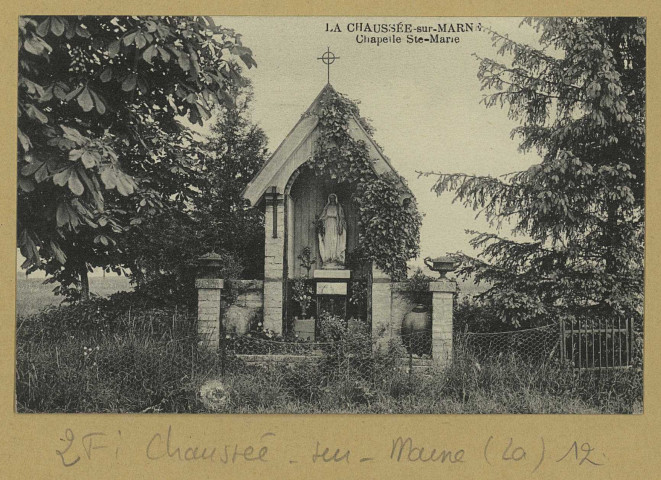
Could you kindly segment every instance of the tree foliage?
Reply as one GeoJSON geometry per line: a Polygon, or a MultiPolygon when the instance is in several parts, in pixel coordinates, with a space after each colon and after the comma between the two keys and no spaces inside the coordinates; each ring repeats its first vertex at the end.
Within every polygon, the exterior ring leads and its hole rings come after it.
{"type": "Polygon", "coordinates": [[[357,206],[359,230],[358,250],[352,256],[363,261],[373,261],[382,270],[396,279],[406,278],[407,262],[419,254],[419,231],[421,220],[414,197],[406,186],[404,179],[393,174],[376,174],[366,143],[353,139],[349,131],[349,119],[354,118],[369,135],[373,129],[361,116],[356,104],[329,87],[322,97],[319,118],[320,133],[310,165],[316,174],[335,179],[339,183],[345,183],[353,187],[352,202],[357,206]]]}
{"type": "Polygon", "coordinates": [[[439,173],[434,189],[439,194],[452,190],[456,200],[483,215],[498,232],[511,225],[514,238],[506,238],[497,233],[475,233],[472,245],[482,250],[476,258],[459,252],[461,274],[492,285],[480,298],[495,308],[502,320],[520,326],[544,323],[570,315],[592,318],[602,315],[626,315],[640,323],[642,319],[645,150],[645,20],[641,18],[544,18],[525,21],[539,33],[539,48],[522,44],[496,32],[490,32],[501,59],[480,58],[478,76],[485,90],[484,105],[505,107],[509,117],[520,122],[511,137],[520,139],[520,151],[536,150],[542,160],[525,171],[497,177],[439,173]]]}
{"type": "Polygon", "coordinates": [[[248,208],[241,194],[246,185],[264,163],[267,155],[265,132],[250,122],[249,114],[250,90],[245,88],[238,96],[235,105],[217,110],[208,137],[200,141],[200,164],[195,176],[194,188],[186,205],[153,216],[136,226],[124,237],[122,246],[126,251],[132,279],[143,289],[161,296],[190,300],[195,298],[194,286],[195,263],[201,255],[214,251],[222,255],[225,271],[222,278],[259,278],[263,268],[263,227],[263,214],[256,209],[248,208]]]}
{"type": "Polygon", "coordinates": [[[190,200],[192,183],[199,164],[198,149],[189,131],[181,126],[179,119],[185,117],[192,123],[203,124],[214,105],[232,106],[236,89],[244,84],[239,59],[250,68],[255,65],[250,50],[242,45],[239,37],[233,30],[217,26],[210,17],[140,17],[126,16],[50,17],[20,17],[19,22],[18,179],[18,246],[27,260],[24,266],[30,271],[42,269],[66,286],[74,283],[93,266],[121,267],[124,253],[117,245],[118,238],[147,217],[162,211],[165,205],[174,203],[181,205],[190,200]]]}

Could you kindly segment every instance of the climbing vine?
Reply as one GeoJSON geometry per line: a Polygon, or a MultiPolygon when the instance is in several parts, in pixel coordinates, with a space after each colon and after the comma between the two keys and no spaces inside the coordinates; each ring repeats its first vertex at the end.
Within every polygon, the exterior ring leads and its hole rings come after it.
{"type": "Polygon", "coordinates": [[[402,178],[393,173],[380,175],[375,172],[367,145],[361,140],[355,140],[350,133],[350,119],[355,118],[370,136],[374,130],[360,115],[356,104],[329,87],[320,100],[319,126],[320,132],[313,155],[308,165],[313,169],[316,175],[328,177],[352,187],[351,201],[357,207],[359,230],[358,250],[351,253],[364,261],[372,261],[395,280],[406,278],[408,260],[416,257],[419,253],[419,233],[421,218],[415,199],[402,178]]]}

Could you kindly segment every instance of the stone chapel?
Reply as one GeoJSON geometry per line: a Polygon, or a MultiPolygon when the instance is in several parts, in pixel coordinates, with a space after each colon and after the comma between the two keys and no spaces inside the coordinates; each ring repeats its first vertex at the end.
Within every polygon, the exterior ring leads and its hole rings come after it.
{"type": "MultiPolygon", "coordinates": [[[[316,295],[347,295],[347,282],[358,272],[352,272],[344,263],[345,257],[330,263],[323,258],[323,239],[316,233],[315,220],[322,215],[326,206],[333,196],[341,209],[347,232],[339,237],[348,253],[358,242],[358,227],[356,215],[349,200],[351,194],[344,185],[339,185],[331,179],[319,178],[310,170],[301,168],[312,156],[319,133],[317,115],[321,98],[332,86],[328,83],[321,91],[293,128],[244,191],[243,195],[252,205],[263,209],[265,217],[264,298],[264,326],[277,332],[282,331],[282,322],[286,315],[286,281],[306,274],[298,259],[306,247],[310,250],[315,265],[310,275],[316,282],[316,295]]],[[[381,174],[395,170],[356,117],[349,120],[349,132],[355,139],[364,141],[368,147],[376,173],[381,174]]]]}
{"type": "MultiPolygon", "coordinates": [[[[317,305],[347,305],[350,286],[356,278],[366,279],[366,319],[373,336],[384,342],[401,334],[402,320],[415,307],[403,292],[402,287],[374,265],[351,265],[348,257],[359,241],[357,212],[352,204],[350,186],[316,173],[305,164],[312,158],[320,135],[319,116],[323,95],[336,93],[329,82],[323,88],[286,137],[243,191],[243,196],[252,206],[264,212],[264,279],[246,280],[219,279],[208,276],[197,279],[198,297],[198,331],[209,339],[209,345],[218,345],[221,332],[243,335],[256,317],[271,332],[282,335],[292,316],[290,298],[292,281],[304,277],[314,286],[311,292],[317,305]],[[226,280],[243,286],[237,302],[222,307],[221,295],[226,280]],[[301,257],[308,257],[307,266],[301,261],[301,257]]],[[[447,358],[452,342],[452,295],[456,288],[454,282],[440,279],[430,285],[432,300],[432,326],[431,339],[436,358],[447,358]]],[[[396,173],[392,165],[355,115],[348,122],[348,132],[354,140],[365,142],[371,161],[371,167],[377,175],[396,173]]],[[[406,202],[412,195],[402,181],[400,202],[406,202]]],[[[211,265],[215,261],[212,255],[201,259],[211,265]]]]}

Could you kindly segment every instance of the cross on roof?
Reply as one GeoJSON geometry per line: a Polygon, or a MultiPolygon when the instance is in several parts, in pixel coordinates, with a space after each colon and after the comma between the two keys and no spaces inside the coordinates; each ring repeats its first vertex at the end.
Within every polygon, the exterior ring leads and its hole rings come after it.
{"type": "Polygon", "coordinates": [[[330,47],[327,47],[327,51],[320,57],[317,57],[318,60],[322,60],[322,61],[326,66],[327,64],[327,83],[330,84],[330,65],[335,62],[335,60],[339,59],[341,57],[336,57],[334,53],[330,51],[330,47]]]}

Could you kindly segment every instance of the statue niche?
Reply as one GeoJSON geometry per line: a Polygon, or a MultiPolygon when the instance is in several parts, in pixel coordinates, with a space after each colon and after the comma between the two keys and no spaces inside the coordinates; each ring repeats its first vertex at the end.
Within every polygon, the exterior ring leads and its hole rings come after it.
{"type": "Polygon", "coordinates": [[[317,223],[318,235],[318,245],[323,269],[339,269],[344,268],[345,260],[347,229],[346,221],[343,208],[338,201],[336,193],[331,193],[317,223]]]}

